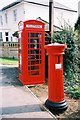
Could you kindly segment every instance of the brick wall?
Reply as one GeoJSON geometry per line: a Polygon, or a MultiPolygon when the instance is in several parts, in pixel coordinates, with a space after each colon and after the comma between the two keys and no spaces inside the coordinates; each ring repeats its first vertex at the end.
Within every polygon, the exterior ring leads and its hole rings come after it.
{"type": "Polygon", "coordinates": [[[0,43],[0,57],[1,57],[14,58],[12,57],[17,58],[18,58],[18,43],[16,42],[2,42],[4,43],[0,43]]]}

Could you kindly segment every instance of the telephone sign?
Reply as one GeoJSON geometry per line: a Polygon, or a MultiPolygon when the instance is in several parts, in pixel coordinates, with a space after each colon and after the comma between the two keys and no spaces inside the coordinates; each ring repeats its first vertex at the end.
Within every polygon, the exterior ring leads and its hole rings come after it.
{"type": "Polygon", "coordinates": [[[27,28],[42,28],[42,25],[26,25],[27,28]]]}
{"type": "Polygon", "coordinates": [[[41,22],[36,20],[30,20],[23,22],[24,23],[20,22],[22,23],[19,22],[19,27],[20,28],[22,28],[22,32],[21,29],[19,29],[19,42],[18,41],[19,45],[18,51],[19,63],[19,68],[18,66],[19,72],[19,79],[24,85],[37,84],[41,84],[45,82],[44,80],[45,78],[45,66],[44,61],[45,63],[45,57],[44,46],[45,36],[44,23],[41,22]],[[24,28],[20,27],[20,26],[21,24],[23,27],[24,28]]]}

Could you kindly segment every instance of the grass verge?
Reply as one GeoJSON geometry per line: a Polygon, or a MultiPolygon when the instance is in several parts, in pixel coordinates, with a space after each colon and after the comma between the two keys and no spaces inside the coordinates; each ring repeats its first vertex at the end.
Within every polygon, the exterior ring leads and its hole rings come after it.
{"type": "Polygon", "coordinates": [[[0,64],[7,65],[18,65],[18,59],[6,58],[0,58],[0,64]]]}

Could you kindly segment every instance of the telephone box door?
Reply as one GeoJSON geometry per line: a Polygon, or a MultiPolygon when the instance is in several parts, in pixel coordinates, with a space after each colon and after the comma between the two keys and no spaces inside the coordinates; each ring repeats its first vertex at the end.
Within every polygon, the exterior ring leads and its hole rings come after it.
{"type": "Polygon", "coordinates": [[[40,33],[28,33],[28,75],[31,76],[40,75],[41,73],[41,69],[42,55],[41,54],[42,50],[41,46],[42,48],[42,34],[40,33]]]}

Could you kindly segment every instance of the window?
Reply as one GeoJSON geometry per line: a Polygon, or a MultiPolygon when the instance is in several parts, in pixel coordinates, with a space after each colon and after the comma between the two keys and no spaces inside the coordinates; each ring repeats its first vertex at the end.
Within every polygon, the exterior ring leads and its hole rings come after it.
{"type": "Polygon", "coordinates": [[[0,32],[0,41],[3,41],[2,36],[2,32],[0,32]]]}
{"type": "Polygon", "coordinates": [[[8,20],[7,13],[5,13],[5,19],[6,25],[8,22],[8,20]]]}
{"type": "Polygon", "coordinates": [[[5,32],[6,42],[9,41],[9,33],[7,32],[5,32]]]}
{"type": "Polygon", "coordinates": [[[2,15],[1,17],[0,15],[0,24],[3,25],[2,15]]]}
{"type": "Polygon", "coordinates": [[[13,13],[14,21],[17,21],[17,10],[14,10],[13,13]]]}
{"type": "Polygon", "coordinates": [[[11,37],[11,41],[13,41],[12,35],[11,37]]]}

